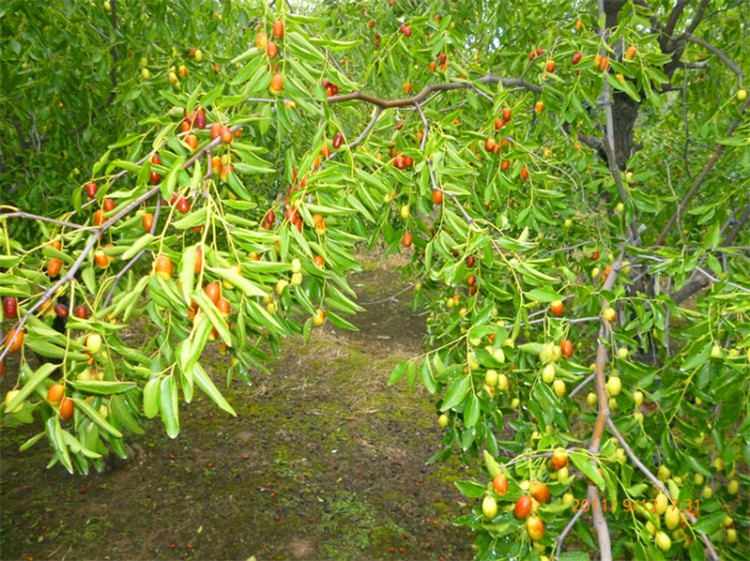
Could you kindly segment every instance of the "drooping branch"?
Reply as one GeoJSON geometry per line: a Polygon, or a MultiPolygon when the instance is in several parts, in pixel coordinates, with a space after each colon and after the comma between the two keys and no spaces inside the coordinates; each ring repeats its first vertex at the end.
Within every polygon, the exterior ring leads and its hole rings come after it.
{"type": "MultiPolygon", "coordinates": [[[[115,293],[117,287],[120,281],[127,273],[140,259],[147,251],[147,248],[143,248],[119,271],[114,280],[112,286],[103,303],[102,308],[107,308],[111,301],[115,293]]],[[[148,233],[153,235],[155,232],[159,217],[161,208],[161,198],[157,198],[152,225],[148,233]]],[[[209,171],[212,169],[209,165],[209,171]]]]}
{"type": "Polygon", "coordinates": [[[689,33],[685,33],[682,37],[685,40],[696,44],[702,46],[718,56],[724,65],[741,78],[744,77],[744,73],[740,67],[730,59],[726,53],[711,43],[700,38],[694,36],[689,33]]]}
{"type": "MultiPolygon", "coordinates": [[[[616,438],[628,456],[636,467],[662,492],[668,497],[670,497],[670,492],[666,487],[643,463],[637,456],[629,445],[612,420],[608,418],[607,426],[612,435],[616,438]]],[[[708,535],[699,531],[699,533],[709,556],[712,561],[721,561],[708,535]]],[[[690,512],[685,511],[683,514],[693,525],[696,521],[696,517],[690,512]]]]}
{"type": "MultiPolygon", "coordinates": [[[[4,347],[0,352],[0,362],[5,358],[13,344],[28,321],[29,317],[41,307],[45,301],[53,296],[59,288],[72,281],[83,263],[106,231],[122,218],[146,201],[160,192],[161,183],[153,186],[141,195],[135,198],[108,219],[100,226],[92,230],[93,234],[84,247],[78,257],[64,275],[47,289],[44,293],[29,309],[15,326],[13,336],[6,341],[4,347]]],[[[220,135],[198,151],[181,165],[182,169],[188,169],[196,160],[212,150],[221,143],[220,135]]],[[[242,125],[235,125],[229,129],[233,132],[239,129],[242,125]]],[[[78,229],[83,226],[77,225],[78,229]]]]}
{"type": "MultiPolygon", "coordinates": [[[[469,214],[461,204],[457,197],[454,193],[450,193],[439,187],[435,179],[432,166],[432,162],[430,158],[426,158],[430,178],[433,190],[437,190],[450,197],[462,213],[467,223],[470,224],[474,221],[473,217],[469,214]]],[[[429,131],[429,123],[419,103],[415,103],[415,107],[419,114],[424,124],[424,130],[420,148],[423,149],[426,144],[429,131]]]]}
{"type": "MultiPolygon", "coordinates": [[[[677,209],[664,226],[655,244],[658,246],[663,243],[667,235],[679,216],[683,214],[687,206],[699,189],[705,179],[721,157],[725,150],[726,145],[722,143],[718,143],[711,156],[702,169],[700,174],[696,177],[688,191],[678,205],[677,209]]],[[[740,114],[730,125],[724,137],[727,138],[731,136],[742,121],[745,112],[750,105],[750,98],[748,98],[740,109],[740,114]]]]}

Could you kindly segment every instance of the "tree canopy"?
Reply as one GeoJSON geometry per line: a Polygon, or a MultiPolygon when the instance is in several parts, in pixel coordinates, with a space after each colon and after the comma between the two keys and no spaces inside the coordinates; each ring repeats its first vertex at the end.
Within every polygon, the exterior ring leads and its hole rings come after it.
{"type": "Polygon", "coordinates": [[[437,421],[446,431],[432,461],[458,453],[466,463],[482,461],[487,479],[455,482],[472,504],[458,521],[476,530],[477,559],[734,559],[747,557],[750,358],[750,195],[750,100],[742,86],[750,59],[746,2],[717,0],[560,2],[466,2],[403,0],[317,3],[176,1],[79,3],[58,0],[43,4],[9,1],[0,8],[3,148],[0,164],[0,289],[5,323],[0,358],[20,353],[20,371],[5,399],[3,424],[44,423],[24,448],[48,439],[54,464],[85,474],[111,453],[126,457],[125,435],[143,433],[142,419],[159,417],[170,437],[180,433],[179,403],[203,391],[227,414],[235,413],[220,384],[261,376],[283,337],[303,336],[327,321],[345,330],[360,307],[347,279],[362,248],[407,253],[415,307],[426,312],[426,354],[391,371],[389,383],[422,384],[436,397],[437,421]],[[234,359],[226,380],[214,380],[200,364],[207,345],[221,345],[234,359]],[[135,322],[150,322],[159,333],[137,349],[122,334],[135,322]]]}

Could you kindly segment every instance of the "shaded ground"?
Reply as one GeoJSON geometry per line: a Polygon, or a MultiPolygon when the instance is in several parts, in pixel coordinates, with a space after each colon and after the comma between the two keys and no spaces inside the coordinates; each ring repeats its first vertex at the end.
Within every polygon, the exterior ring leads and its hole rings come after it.
{"type": "MultiPolygon", "coordinates": [[[[462,510],[459,495],[451,483],[459,464],[424,465],[441,439],[430,397],[424,392],[408,392],[404,385],[388,389],[384,384],[396,360],[421,352],[422,322],[409,311],[409,291],[395,300],[378,301],[404,288],[397,273],[377,267],[351,280],[363,303],[377,301],[355,319],[360,333],[334,331],[330,325],[315,331],[308,346],[297,340],[288,341],[270,376],[259,375],[251,388],[235,383],[227,396],[240,415],[235,420],[219,412],[207,399],[198,398],[180,411],[182,430],[177,440],[168,440],[160,423],[154,422],[146,436],[131,440],[139,454],[128,462],[113,461],[107,473],[71,477],[60,466],[45,470],[51,452],[44,442],[22,454],[16,450],[37,428],[3,430],[0,434],[0,558],[5,559],[247,559],[254,555],[259,559],[471,559],[471,532],[450,523],[462,510]]],[[[223,379],[227,361],[218,354],[207,362],[216,381],[223,379]]],[[[1,387],[7,391],[8,375],[1,387]]]]}

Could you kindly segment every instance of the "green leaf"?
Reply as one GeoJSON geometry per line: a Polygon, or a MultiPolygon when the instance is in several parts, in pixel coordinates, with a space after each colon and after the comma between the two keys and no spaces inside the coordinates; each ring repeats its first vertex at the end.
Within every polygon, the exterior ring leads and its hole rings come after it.
{"type": "Polygon", "coordinates": [[[605,486],[604,480],[590,460],[590,456],[586,454],[577,452],[570,452],[569,455],[570,458],[578,469],[599,487],[600,490],[603,490],[605,486]]]}
{"type": "Polygon", "coordinates": [[[686,357],[681,366],[682,371],[690,371],[707,362],[708,362],[713,344],[711,341],[707,341],[704,346],[699,348],[693,347],[692,351],[686,357]]]}
{"type": "Polygon", "coordinates": [[[409,362],[404,361],[398,363],[393,369],[389,378],[387,382],[387,386],[391,386],[398,382],[406,371],[409,362]]]}
{"type": "Polygon", "coordinates": [[[185,248],[179,266],[179,277],[181,285],[181,290],[186,304],[189,306],[191,302],[191,296],[194,287],[195,267],[198,256],[196,244],[185,248]]]}
{"type": "Polygon", "coordinates": [[[96,409],[83,399],[75,397],[72,398],[77,408],[101,428],[116,438],[120,438],[123,436],[121,432],[108,422],[96,409]]]}
{"type": "Polygon", "coordinates": [[[159,397],[159,406],[161,417],[166,429],[167,433],[170,438],[177,438],[180,429],[179,420],[178,399],[177,386],[174,378],[174,374],[170,374],[162,379],[160,386],[159,397]]]}
{"type": "Polygon", "coordinates": [[[575,552],[564,552],[560,554],[557,558],[558,561],[591,561],[588,553],[577,551],[575,552]]]}
{"type": "Polygon", "coordinates": [[[462,403],[471,389],[471,376],[461,373],[453,382],[448,389],[440,409],[442,411],[446,411],[462,403]]]}
{"type": "Polygon", "coordinates": [[[247,297],[262,297],[267,296],[267,293],[259,288],[249,280],[238,274],[233,270],[225,268],[209,268],[210,271],[244,292],[247,297]]]}
{"type": "Polygon", "coordinates": [[[121,255],[121,260],[128,261],[144,248],[150,244],[156,237],[150,233],[146,233],[139,238],[121,255]]]}
{"type": "Polygon", "coordinates": [[[526,297],[532,301],[545,302],[550,302],[561,299],[561,296],[555,292],[546,289],[540,288],[536,288],[526,293],[526,297]]]}
{"type": "Polygon", "coordinates": [[[219,313],[212,301],[208,299],[208,298],[203,291],[197,291],[193,293],[193,298],[199,306],[202,311],[206,314],[211,323],[216,329],[222,339],[228,346],[232,347],[231,335],[226,321],[219,313]]]}
{"type": "Polygon", "coordinates": [[[163,198],[169,201],[174,191],[174,188],[176,184],[179,172],[182,171],[182,166],[185,160],[183,156],[178,156],[174,161],[161,184],[161,193],[163,198]]]}
{"type": "Polygon", "coordinates": [[[476,394],[472,393],[467,402],[466,406],[464,410],[463,417],[465,427],[469,428],[475,426],[479,418],[480,409],[479,405],[479,401],[476,394]]]}
{"type": "Polygon", "coordinates": [[[9,401],[5,406],[5,411],[11,411],[27,399],[36,388],[53,372],[57,369],[59,365],[48,363],[44,363],[40,368],[35,371],[28,381],[14,398],[9,401]]]}
{"type": "Polygon", "coordinates": [[[455,481],[455,484],[459,491],[464,495],[471,498],[476,498],[483,497],[487,492],[487,488],[483,485],[480,484],[473,481],[455,481]]]}
{"type": "Polygon", "coordinates": [[[57,458],[63,465],[67,469],[69,473],[73,474],[73,468],[67,446],[62,435],[62,429],[60,424],[60,420],[58,416],[50,416],[45,423],[45,429],[49,440],[54,448],[57,458]]]}
{"type": "Polygon", "coordinates": [[[30,438],[19,447],[18,451],[23,452],[29,449],[35,445],[41,438],[45,436],[45,432],[43,431],[38,433],[34,436],[30,438]]]}
{"type": "Polygon", "coordinates": [[[89,458],[94,459],[101,458],[102,455],[87,448],[77,439],[71,434],[68,431],[62,430],[62,435],[63,439],[66,444],[74,454],[80,453],[89,458]]]}
{"type": "Polygon", "coordinates": [[[712,534],[720,528],[726,516],[725,512],[720,510],[711,514],[701,515],[692,527],[693,531],[708,534],[712,534]]]}
{"type": "Polygon", "coordinates": [[[152,419],[158,414],[159,410],[158,400],[159,394],[159,388],[161,380],[158,378],[152,378],[145,384],[143,391],[143,402],[144,414],[147,418],[152,419]]]}
{"type": "Polygon", "coordinates": [[[196,364],[193,370],[194,380],[196,385],[217,404],[218,407],[233,416],[237,414],[215,385],[209,376],[200,364],[196,364]]]}
{"type": "Polygon", "coordinates": [[[90,393],[102,395],[108,395],[125,392],[136,387],[135,382],[97,380],[71,380],[69,383],[78,390],[86,393],[90,393]]]}
{"type": "Polygon", "coordinates": [[[437,391],[437,386],[431,370],[429,359],[430,358],[426,358],[423,362],[420,371],[420,377],[423,384],[429,393],[433,394],[437,391]]]}
{"type": "Polygon", "coordinates": [[[487,450],[483,450],[483,456],[485,464],[486,469],[491,477],[493,477],[500,472],[500,466],[492,455],[487,450]]]}

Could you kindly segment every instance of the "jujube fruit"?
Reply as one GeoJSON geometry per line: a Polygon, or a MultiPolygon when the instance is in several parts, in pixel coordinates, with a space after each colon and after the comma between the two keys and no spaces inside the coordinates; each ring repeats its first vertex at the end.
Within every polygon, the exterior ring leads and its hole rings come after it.
{"type": "Polygon", "coordinates": [[[173,271],[173,266],[171,261],[169,257],[165,255],[161,255],[156,259],[155,266],[155,273],[160,277],[165,280],[169,279],[172,275],[173,271]]]}
{"type": "Polygon", "coordinates": [[[546,484],[539,481],[533,481],[530,486],[530,490],[532,497],[541,503],[547,502],[550,498],[550,493],[549,489],[546,484]]]}
{"type": "Polygon", "coordinates": [[[57,383],[53,383],[48,390],[47,395],[47,399],[48,403],[53,404],[57,404],[61,402],[64,396],[65,392],[65,387],[61,384],[57,383]]]}
{"type": "Polygon", "coordinates": [[[527,532],[530,538],[534,541],[538,541],[543,537],[544,531],[544,525],[542,520],[538,516],[534,515],[527,519],[526,526],[527,532]]]}
{"type": "Polygon", "coordinates": [[[550,305],[550,310],[552,314],[556,317],[562,316],[564,307],[562,300],[554,300],[550,305]]]}
{"type": "Polygon", "coordinates": [[[23,330],[19,331],[13,342],[14,343],[10,343],[17,331],[14,327],[8,331],[8,332],[5,338],[4,346],[8,347],[8,352],[16,352],[20,350],[23,346],[25,334],[23,330]]]}
{"type": "Polygon", "coordinates": [[[531,511],[532,507],[532,501],[530,497],[526,495],[522,495],[516,502],[514,508],[514,516],[518,519],[522,520],[528,517],[531,511]]]}
{"type": "Polygon", "coordinates": [[[154,214],[148,212],[143,214],[142,219],[142,225],[145,232],[150,232],[152,228],[154,221],[154,214]]]}
{"type": "Polygon", "coordinates": [[[59,409],[59,415],[62,420],[67,420],[73,417],[74,411],[74,403],[72,399],[68,398],[64,398],[60,404],[59,409]]]}
{"type": "Polygon", "coordinates": [[[47,273],[50,278],[54,278],[58,277],[62,268],[62,263],[61,259],[57,258],[51,258],[48,263],[47,268],[47,273]]]}
{"type": "Polygon", "coordinates": [[[213,282],[207,284],[204,290],[207,297],[215,304],[216,304],[221,296],[220,284],[213,282]]]}
{"type": "Polygon", "coordinates": [[[497,473],[493,479],[493,488],[496,493],[500,495],[504,495],[507,491],[508,485],[508,481],[506,476],[502,473],[497,473]]]}
{"type": "Polygon", "coordinates": [[[17,299],[14,297],[5,297],[3,300],[3,313],[6,318],[15,318],[17,315],[17,299]]]}

